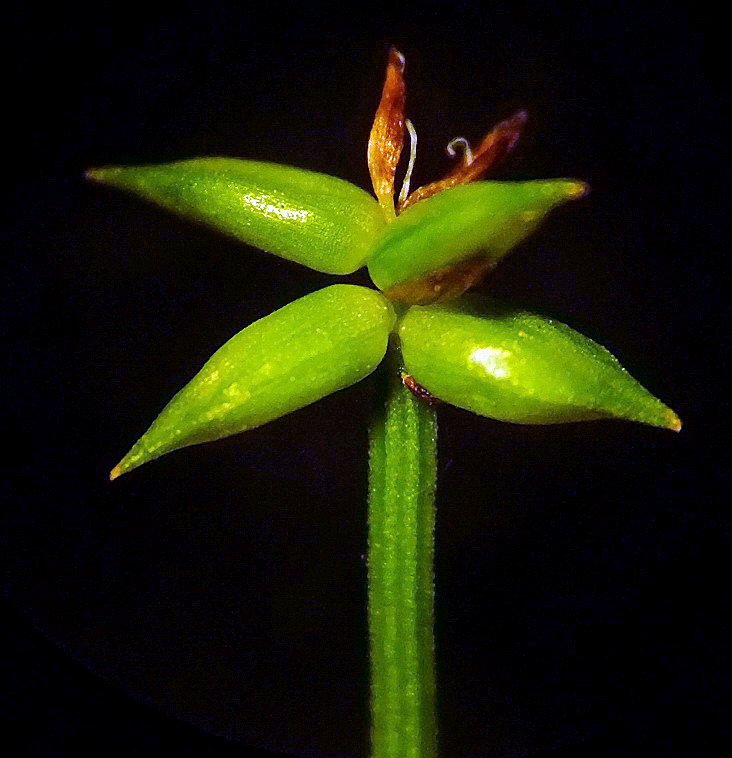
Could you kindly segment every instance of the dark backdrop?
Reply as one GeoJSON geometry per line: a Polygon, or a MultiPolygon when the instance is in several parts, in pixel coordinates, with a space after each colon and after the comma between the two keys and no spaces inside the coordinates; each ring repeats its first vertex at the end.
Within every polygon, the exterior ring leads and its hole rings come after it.
{"type": "Polygon", "coordinates": [[[370,380],[241,437],[173,454],[110,485],[105,474],[172,395],[220,344],[246,324],[331,281],[80,179],[83,168],[217,154],[270,160],[331,173],[368,187],[365,144],[380,91],[388,44],[396,44],[408,57],[408,111],[420,135],[416,181],[430,181],[448,168],[443,146],[459,133],[474,140],[520,106],[529,110],[531,126],[500,178],[580,177],[593,186],[590,197],[558,213],[496,272],[484,291],[560,318],[608,346],[638,379],[679,412],[686,425],[681,435],[617,422],[531,428],[494,423],[451,408],[441,408],[437,574],[437,636],[442,744],[444,756],[712,756],[724,702],[719,449],[721,304],[717,258],[723,254],[721,97],[703,38],[714,22],[677,3],[560,4],[428,4],[326,10],[318,4],[208,3],[41,8],[13,2],[4,13],[10,80],[5,96],[6,223],[3,230],[4,371],[3,544],[5,714],[21,755],[72,756],[116,748],[128,755],[235,755],[247,744],[295,755],[366,755],[368,727],[365,606],[366,426],[374,389],[370,380]]]}

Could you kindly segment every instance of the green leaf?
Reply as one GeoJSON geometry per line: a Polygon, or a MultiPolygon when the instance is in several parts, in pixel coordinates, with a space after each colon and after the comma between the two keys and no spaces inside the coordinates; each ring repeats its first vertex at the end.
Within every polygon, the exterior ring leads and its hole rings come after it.
{"type": "Polygon", "coordinates": [[[395,322],[395,314],[389,302],[379,292],[355,285],[334,285],[294,301],[241,331],[216,352],[195,377],[172,400],[110,475],[114,478],[142,464],[179,448],[228,436],[266,423],[358,381],[372,372],[384,357],[390,332],[395,322]]]}
{"type": "Polygon", "coordinates": [[[376,237],[385,225],[383,214],[374,198],[356,186],[335,177],[276,164],[225,158],[200,158],[166,164],[136,167],[108,167],[89,170],[86,175],[90,179],[130,191],[190,219],[203,222],[241,241],[322,272],[334,274],[348,274],[363,266],[376,237]]]}
{"type": "Polygon", "coordinates": [[[374,283],[391,297],[409,302],[429,302],[443,295],[442,288],[452,289],[451,284],[444,281],[444,274],[457,265],[474,258],[491,267],[536,228],[551,209],[569,200],[582,196],[587,190],[587,186],[578,180],[560,180],[513,182],[478,182],[449,189],[413,205],[397,217],[377,240],[368,262],[368,269],[374,283]]]}
{"type": "Polygon", "coordinates": [[[675,413],[641,386],[605,348],[559,322],[492,302],[472,299],[457,305],[414,306],[406,313],[398,329],[406,369],[418,383],[439,399],[487,417],[518,423],[545,424],[615,417],[679,431],[681,423],[675,413]]]}

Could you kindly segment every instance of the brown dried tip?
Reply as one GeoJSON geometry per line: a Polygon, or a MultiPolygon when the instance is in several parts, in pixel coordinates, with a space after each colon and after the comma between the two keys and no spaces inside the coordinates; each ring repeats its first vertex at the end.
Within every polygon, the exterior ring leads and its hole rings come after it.
{"type": "Polygon", "coordinates": [[[452,187],[474,181],[499,164],[515,146],[528,117],[526,112],[522,110],[500,123],[490,131],[472,154],[464,149],[461,163],[457,166],[443,179],[423,186],[414,191],[400,206],[400,211],[419,201],[452,187]]]}
{"type": "Polygon", "coordinates": [[[369,139],[367,155],[368,165],[374,191],[379,202],[389,218],[395,218],[394,198],[395,174],[404,143],[405,120],[404,115],[406,88],[403,75],[405,66],[405,57],[392,46],[389,53],[389,57],[381,100],[376,112],[369,139]]]}
{"type": "Polygon", "coordinates": [[[410,375],[405,372],[401,372],[401,379],[403,384],[414,396],[428,405],[433,406],[439,404],[440,400],[434,396],[425,388],[421,385],[410,375]]]}

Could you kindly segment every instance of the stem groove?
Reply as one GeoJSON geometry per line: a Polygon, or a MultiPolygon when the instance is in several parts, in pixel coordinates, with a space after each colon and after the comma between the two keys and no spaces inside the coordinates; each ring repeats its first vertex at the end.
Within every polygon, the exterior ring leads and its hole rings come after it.
{"type": "Polygon", "coordinates": [[[369,468],[369,517],[368,584],[371,673],[371,740],[372,758],[431,758],[436,754],[435,678],[433,622],[434,610],[434,544],[437,423],[434,410],[403,386],[396,353],[392,350],[386,362],[387,382],[374,413],[370,429],[369,468]]]}

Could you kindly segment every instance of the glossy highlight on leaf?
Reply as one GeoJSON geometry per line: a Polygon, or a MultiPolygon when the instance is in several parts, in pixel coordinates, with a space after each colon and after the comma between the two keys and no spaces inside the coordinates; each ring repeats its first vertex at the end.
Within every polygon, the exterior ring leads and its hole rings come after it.
{"type": "Polygon", "coordinates": [[[641,386],[605,348],[559,322],[490,301],[470,298],[455,304],[412,307],[401,321],[398,331],[406,370],[434,396],[454,405],[494,419],[525,424],[548,424],[614,417],[679,431],[682,425],[675,413],[641,386]]]}
{"type": "Polygon", "coordinates": [[[383,213],[375,199],[358,187],[335,177],[277,164],[228,158],[199,158],[159,165],[132,167],[108,167],[89,170],[86,175],[90,179],[135,193],[187,218],[204,223],[239,240],[324,273],[348,274],[363,266],[377,236],[385,224],[383,213]]]}
{"type": "Polygon", "coordinates": [[[144,435],[111,473],[112,479],[142,464],[179,448],[228,436],[264,424],[358,381],[372,372],[385,356],[389,334],[395,322],[395,314],[389,302],[379,292],[354,285],[333,285],[294,301],[242,330],[215,353],[196,376],[173,398],[144,435]]]}
{"type": "MultiPolygon", "coordinates": [[[[446,288],[438,284],[425,287],[422,280],[473,259],[489,268],[532,232],[554,207],[582,196],[587,192],[587,186],[578,180],[559,179],[546,181],[502,182],[486,181],[450,188],[414,205],[397,217],[378,238],[368,263],[368,269],[374,283],[392,299],[415,303],[431,302],[443,296],[446,288]]],[[[450,295],[460,294],[461,290],[450,289],[450,295]]]]}

